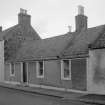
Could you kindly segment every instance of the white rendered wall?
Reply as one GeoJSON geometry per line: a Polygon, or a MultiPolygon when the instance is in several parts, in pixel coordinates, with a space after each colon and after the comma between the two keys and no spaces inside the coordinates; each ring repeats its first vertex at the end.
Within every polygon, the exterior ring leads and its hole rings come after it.
{"type": "Polygon", "coordinates": [[[89,56],[87,70],[87,88],[88,92],[98,94],[105,94],[105,49],[96,49],[98,50],[93,50],[89,51],[89,56]]]}

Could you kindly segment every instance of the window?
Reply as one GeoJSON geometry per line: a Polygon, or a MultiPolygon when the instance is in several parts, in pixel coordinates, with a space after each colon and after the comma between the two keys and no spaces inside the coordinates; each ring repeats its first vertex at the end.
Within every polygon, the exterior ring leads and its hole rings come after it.
{"type": "Polygon", "coordinates": [[[44,61],[41,61],[37,62],[37,77],[42,78],[44,77],[44,61]]]}
{"type": "Polygon", "coordinates": [[[13,63],[11,63],[10,68],[10,75],[13,76],[15,75],[15,64],[13,63]]]}
{"type": "Polygon", "coordinates": [[[69,60],[62,60],[61,63],[61,79],[67,80],[71,80],[71,61],[69,60]]]}

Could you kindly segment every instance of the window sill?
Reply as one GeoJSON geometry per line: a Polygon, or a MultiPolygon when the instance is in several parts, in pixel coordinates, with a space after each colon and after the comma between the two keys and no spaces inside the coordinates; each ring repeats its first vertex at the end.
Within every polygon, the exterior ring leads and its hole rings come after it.
{"type": "Polygon", "coordinates": [[[61,78],[61,80],[71,80],[71,78],[61,78]]]}
{"type": "Polygon", "coordinates": [[[16,75],[14,74],[9,75],[12,77],[13,77],[16,75]]]}
{"type": "Polygon", "coordinates": [[[44,78],[44,76],[37,76],[37,78],[44,78]]]}

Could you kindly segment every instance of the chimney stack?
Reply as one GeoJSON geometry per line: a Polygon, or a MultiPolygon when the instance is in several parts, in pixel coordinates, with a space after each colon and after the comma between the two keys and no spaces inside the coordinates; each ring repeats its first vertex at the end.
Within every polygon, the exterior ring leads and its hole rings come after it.
{"type": "Polygon", "coordinates": [[[27,10],[20,8],[20,13],[18,15],[18,24],[25,25],[26,25],[26,26],[31,24],[31,16],[27,14],[27,10]]]}
{"type": "Polygon", "coordinates": [[[0,26],[0,32],[2,32],[2,26],[0,26]]]}
{"type": "Polygon", "coordinates": [[[71,32],[72,27],[70,26],[68,26],[69,32],[71,32]]]}
{"type": "Polygon", "coordinates": [[[84,28],[85,29],[87,29],[87,16],[84,15],[84,7],[80,5],[78,7],[78,14],[75,18],[76,26],[76,31],[79,32],[84,28]]]}

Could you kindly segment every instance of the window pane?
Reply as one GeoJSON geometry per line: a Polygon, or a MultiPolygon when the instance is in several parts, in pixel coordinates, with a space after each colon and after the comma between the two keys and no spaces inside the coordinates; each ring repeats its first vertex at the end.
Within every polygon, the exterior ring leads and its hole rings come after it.
{"type": "Polygon", "coordinates": [[[39,62],[39,75],[42,76],[43,74],[43,62],[39,62]]]}
{"type": "Polygon", "coordinates": [[[14,65],[15,64],[11,63],[11,73],[13,76],[14,72],[14,65]]]}
{"type": "Polygon", "coordinates": [[[69,68],[69,60],[64,60],[64,78],[69,78],[70,73],[69,68]]]}

